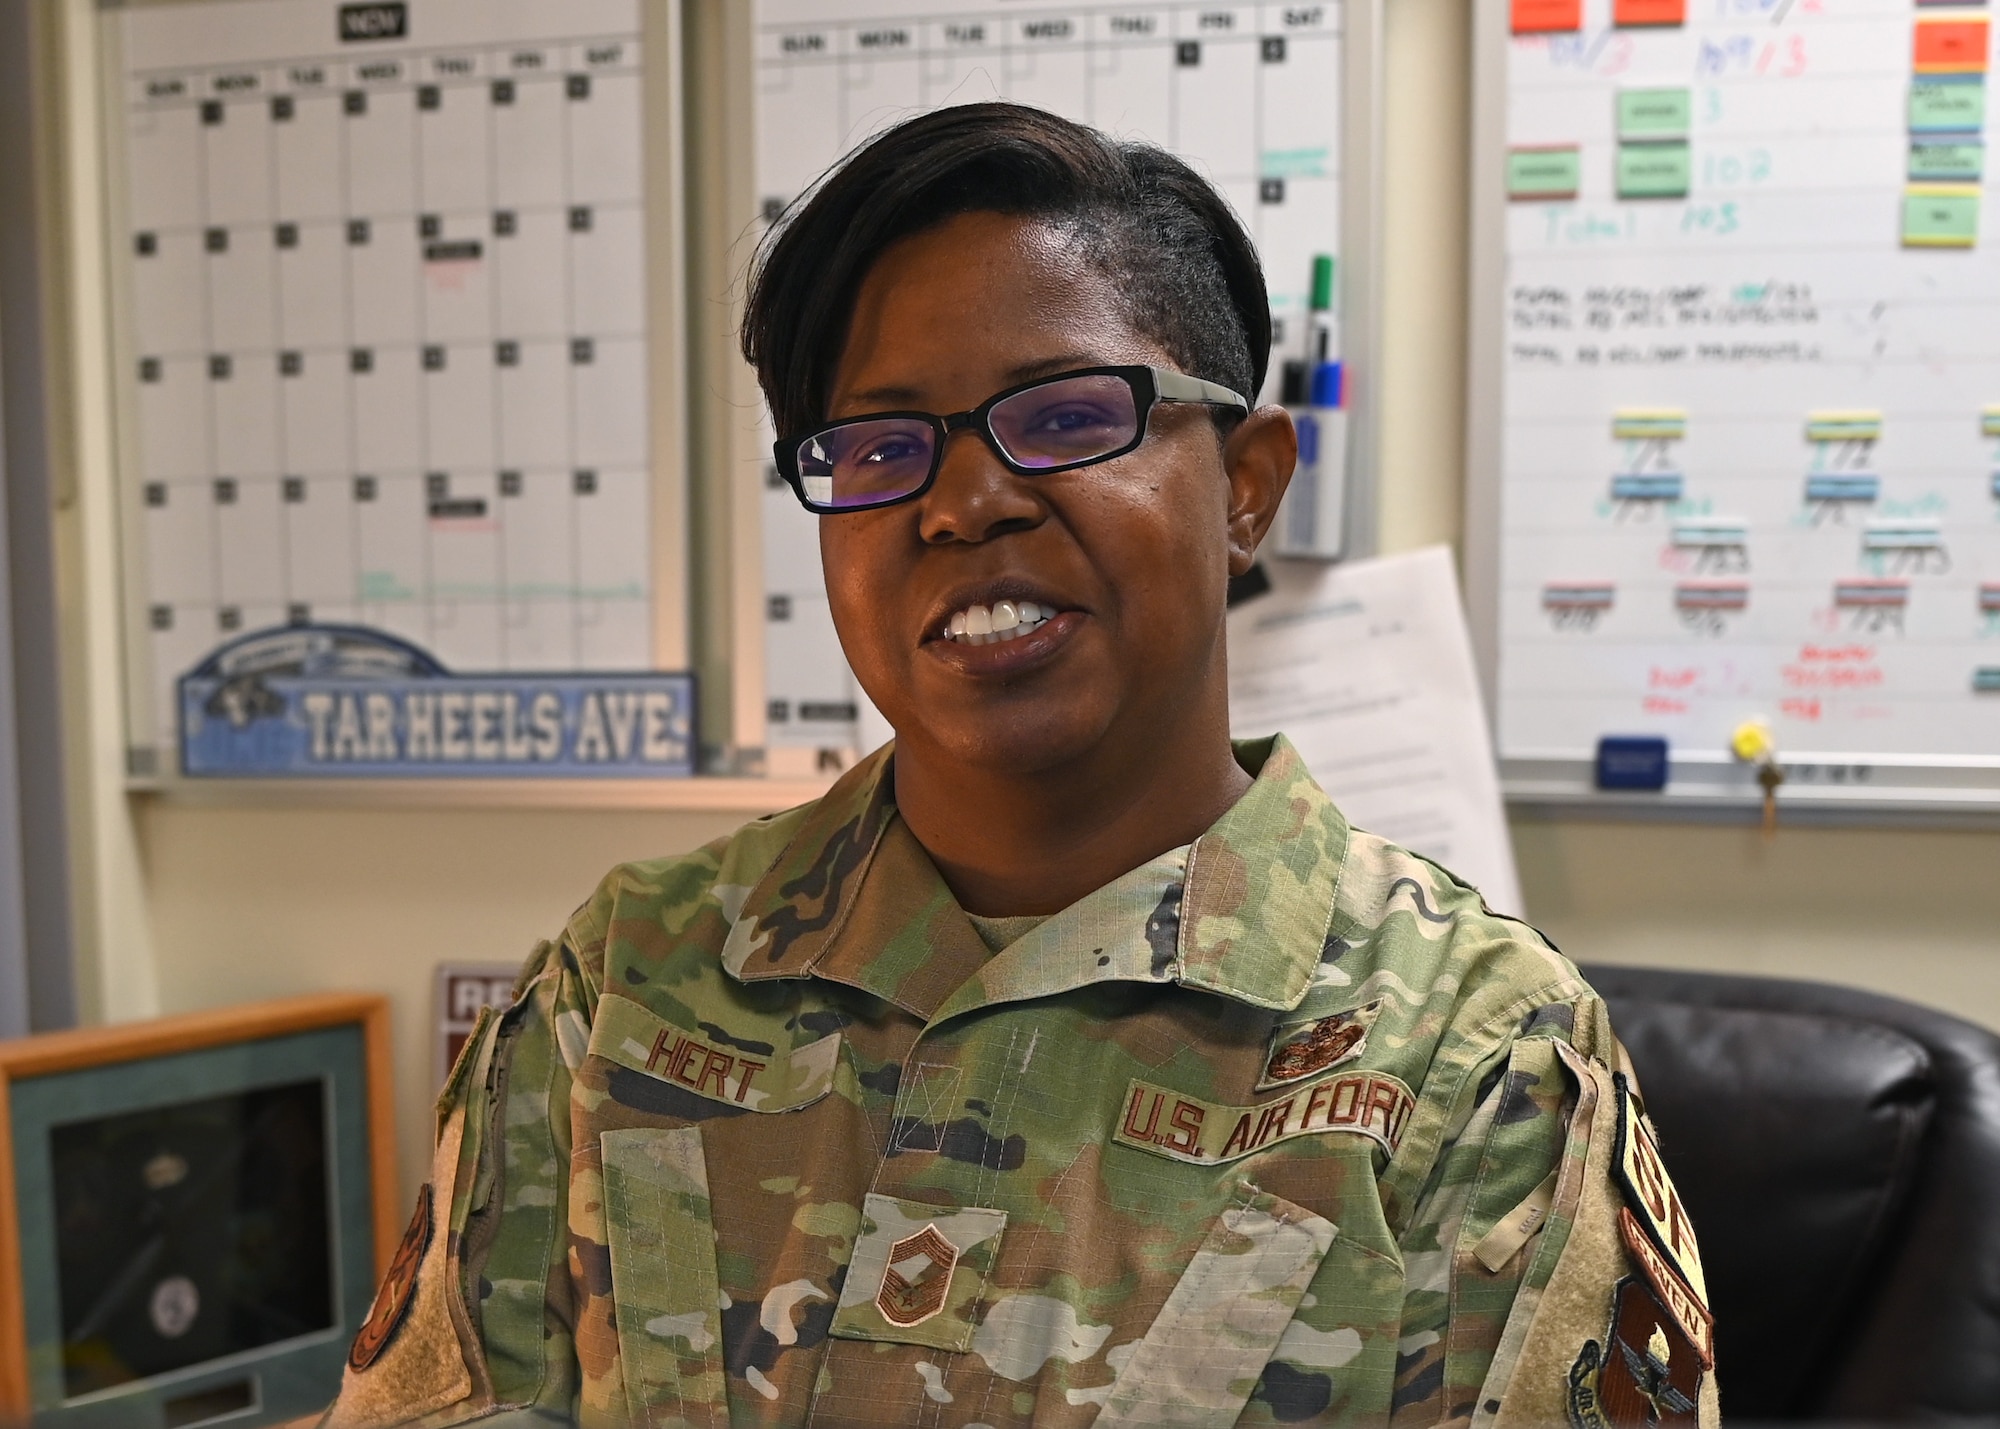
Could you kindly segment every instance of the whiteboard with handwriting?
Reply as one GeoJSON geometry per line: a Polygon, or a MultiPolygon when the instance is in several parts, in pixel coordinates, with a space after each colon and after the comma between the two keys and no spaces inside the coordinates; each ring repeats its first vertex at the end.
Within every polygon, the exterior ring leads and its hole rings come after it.
{"type": "Polygon", "coordinates": [[[1588,763],[1601,736],[1664,735],[1674,763],[1668,798],[1742,800],[1756,785],[1728,751],[1734,729],[1764,721],[1790,774],[1783,803],[2000,803],[2000,240],[1986,152],[1990,28],[1984,8],[1895,0],[1479,0],[1474,176],[1475,242],[1468,566],[1504,768],[1513,793],[1564,797],[1589,790],[1588,763]]]}
{"type": "Polygon", "coordinates": [[[656,629],[655,569],[682,564],[653,546],[639,0],[427,0],[360,6],[327,0],[204,0],[115,8],[106,22],[118,67],[112,186],[134,426],[129,489],[134,668],[150,709],[134,718],[135,773],[174,743],[174,682],[219,645],[262,627],[360,623],[403,637],[458,671],[643,670],[685,639],[656,629]]]}
{"type": "MultiPolygon", "coordinates": [[[[1343,253],[1343,211],[1357,196],[1343,189],[1343,104],[1351,72],[1342,0],[1285,4],[996,4],[991,0],[759,0],[757,16],[757,182],[768,219],[852,147],[898,120],[944,105],[1000,98],[1035,105],[1123,136],[1148,139],[1186,157],[1226,195],[1257,241],[1270,291],[1279,358],[1305,354],[1313,256],[1343,253]]],[[[763,518],[768,746],[854,748],[860,695],[837,645],[821,580],[815,523],[771,470],[767,472],[763,518]]]]}

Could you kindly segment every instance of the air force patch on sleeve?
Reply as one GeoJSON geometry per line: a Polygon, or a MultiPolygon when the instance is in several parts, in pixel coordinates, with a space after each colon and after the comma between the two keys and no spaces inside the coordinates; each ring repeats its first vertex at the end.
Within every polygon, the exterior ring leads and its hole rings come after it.
{"type": "Polygon", "coordinates": [[[1274,1033],[1264,1073],[1254,1089],[1261,1091],[1297,1081],[1358,1058],[1365,1048],[1369,1029],[1383,1004],[1379,1001],[1308,1021],[1281,1024],[1274,1033]]]}
{"type": "Polygon", "coordinates": [[[1709,1303],[1695,1234],[1682,1203],[1666,1171],[1652,1130],[1635,1105],[1628,1078],[1621,1072],[1613,1075],[1617,1101],[1616,1176],[1642,1231],[1706,1312],[1709,1303]]]}

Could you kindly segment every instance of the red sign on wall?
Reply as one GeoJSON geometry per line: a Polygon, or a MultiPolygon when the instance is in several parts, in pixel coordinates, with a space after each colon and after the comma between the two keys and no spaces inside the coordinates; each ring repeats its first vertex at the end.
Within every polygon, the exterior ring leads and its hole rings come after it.
{"type": "Polygon", "coordinates": [[[437,965],[435,991],[437,1022],[433,1082],[440,1087],[475,1026],[480,1011],[486,1007],[505,1008],[512,1003],[513,986],[520,968],[513,964],[481,963],[477,964],[443,964],[437,965]]]}

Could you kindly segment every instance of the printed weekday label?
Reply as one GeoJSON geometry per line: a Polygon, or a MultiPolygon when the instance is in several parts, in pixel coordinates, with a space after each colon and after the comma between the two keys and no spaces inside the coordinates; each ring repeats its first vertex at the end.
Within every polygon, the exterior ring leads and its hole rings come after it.
{"type": "Polygon", "coordinates": [[[1417,1099],[1399,1079],[1382,1073],[1354,1071],[1293,1087],[1286,1096],[1248,1107],[1217,1104],[1135,1079],[1129,1084],[1119,1125],[1112,1137],[1116,1142],[1182,1161],[1197,1163],[1225,1163],[1299,1136],[1345,1131],[1368,1137],[1393,1153],[1417,1099]]]}
{"type": "Polygon", "coordinates": [[[759,1050],[746,1039],[726,1045],[666,1022],[629,998],[606,996],[600,1002],[588,1051],[634,1071],[681,1086],[689,1092],[723,1104],[759,1112],[779,1112],[800,1108],[818,1100],[831,1089],[842,1040],[838,1031],[791,1051],[759,1050]]]}

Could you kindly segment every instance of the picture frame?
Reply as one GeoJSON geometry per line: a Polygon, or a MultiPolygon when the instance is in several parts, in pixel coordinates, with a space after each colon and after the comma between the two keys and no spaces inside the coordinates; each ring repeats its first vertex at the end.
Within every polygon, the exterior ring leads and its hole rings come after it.
{"type": "Polygon", "coordinates": [[[74,1429],[116,1424],[178,1429],[282,1422],[321,1408],[337,1393],[342,1365],[399,1237],[402,1192],[396,1177],[388,999],[375,994],[329,993],[0,1042],[0,1417],[74,1429]]]}

